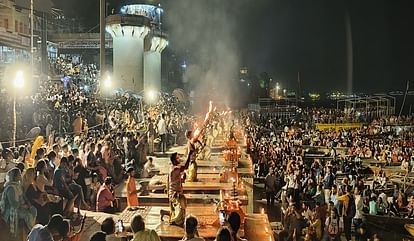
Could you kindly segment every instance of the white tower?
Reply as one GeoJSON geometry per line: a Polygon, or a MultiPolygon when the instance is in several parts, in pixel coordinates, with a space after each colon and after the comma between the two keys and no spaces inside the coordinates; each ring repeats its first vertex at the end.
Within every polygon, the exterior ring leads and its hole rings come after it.
{"type": "Polygon", "coordinates": [[[161,89],[161,53],[168,44],[167,38],[160,33],[153,32],[153,33],[147,36],[145,45],[144,60],[144,91],[152,91],[159,92],[161,89]]]}
{"type": "Polygon", "coordinates": [[[153,0],[127,0],[127,5],[123,5],[120,9],[120,13],[115,15],[111,15],[107,17],[106,26],[106,31],[111,34],[113,41],[113,85],[117,88],[122,88],[126,90],[131,90],[137,93],[142,93],[146,85],[144,79],[144,69],[149,69],[149,74],[151,82],[155,80],[159,80],[158,85],[149,85],[154,86],[155,90],[160,90],[161,70],[161,50],[151,43],[150,49],[158,53],[159,59],[150,55],[150,60],[148,64],[144,63],[144,41],[148,33],[156,32],[160,32],[162,10],[157,1],[153,0]],[[143,67],[149,65],[145,68],[143,67]]]}
{"type": "Polygon", "coordinates": [[[115,15],[110,18],[118,17],[121,21],[113,21],[116,23],[107,24],[107,30],[111,35],[113,39],[113,78],[114,86],[122,88],[126,90],[132,90],[136,92],[143,90],[143,63],[144,39],[150,30],[149,27],[144,24],[140,26],[126,25],[122,26],[122,16],[115,15]]]}

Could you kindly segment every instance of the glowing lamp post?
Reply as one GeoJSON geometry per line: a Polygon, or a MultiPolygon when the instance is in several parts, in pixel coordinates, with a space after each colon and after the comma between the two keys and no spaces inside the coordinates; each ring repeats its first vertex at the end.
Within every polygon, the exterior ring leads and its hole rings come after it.
{"type": "Polygon", "coordinates": [[[279,91],[280,87],[278,82],[276,85],[276,97],[279,98],[279,91]]]}
{"type": "MultiPolygon", "coordinates": [[[[103,91],[107,94],[109,95],[110,89],[112,85],[112,81],[110,76],[108,74],[105,79],[103,81],[103,91]]],[[[108,96],[105,96],[105,124],[108,128],[109,126],[109,119],[108,106],[107,102],[108,98],[108,96]]]]}
{"type": "Polygon", "coordinates": [[[16,133],[17,129],[16,104],[16,97],[17,91],[23,88],[24,86],[24,76],[23,71],[17,71],[15,78],[13,81],[13,85],[14,89],[13,94],[13,123],[12,140],[12,144],[14,148],[16,145],[16,133]]]}
{"type": "Polygon", "coordinates": [[[156,101],[157,97],[157,92],[154,90],[147,90],[146,92],[145,90],[145,95],[147,102],[152,103],[156,101]]]}

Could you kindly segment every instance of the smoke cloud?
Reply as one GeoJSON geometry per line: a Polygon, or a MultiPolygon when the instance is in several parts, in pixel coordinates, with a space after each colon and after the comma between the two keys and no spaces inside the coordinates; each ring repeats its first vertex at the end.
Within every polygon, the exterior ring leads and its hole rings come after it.
{"type": "Polygon", "coordinates": [[[183,77],[183,81],[186,89],[194,91],[196,111],[205,111],[208,100],[213,100],[214,102],[228,106],[234,101],[233,93],[235,87],[234,83],[238,77],[238,73],[240,66],[240,53],[238,43],[237,35],[238,24],[237,17],[243,5],[243,0],[236,1],[220,0],[174,0],[163,3],[165,14],[164,22],[167,26],[170,45],[174,51],[180,54],[185,53],[187,61],[187,67],[183,77]]]}

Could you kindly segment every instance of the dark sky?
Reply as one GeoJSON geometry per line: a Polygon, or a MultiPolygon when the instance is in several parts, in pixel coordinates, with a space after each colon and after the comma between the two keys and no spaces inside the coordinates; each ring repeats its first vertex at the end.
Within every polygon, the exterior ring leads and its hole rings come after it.
{"type": "MultiPolygon", "coordinates": [[[[230,20],[237,25],[232,33],[235,43],[239,48],[240,65],[248,67],[254,73],[267,72],[275,79],[294,87],[298,71],[300,71],[302,82],[306,90],[329,91],[334,89],[345,90],[346,70],[346,51],[344,15],[345,9],[349,9],[352,29],[354,62],[354,90],[361,92],[379,92],[405,88],[406,80],[411,80],[414,87],[414,0],[252,0],[224,0],[235,5],[221,21],[230,20]]],[[[55,0],[58,6],[62,6],[68,14],[81,16],[90,27],[98,24],[98,0],[55,0]]],[[[174,6],[174,0],[164,0],[165,15],[179,16],[187,13],[174,6]]],[[[219,1],[207,0],[202,0],[205,8],[205,2],[211,2],[212,6],[207,11],[215,12],[214,8],[220,7],[219,1]]],[[[171,41],[179,41],[179,37],[174,27],[169,26],[171,41]]],[[[196,41],[187,49],[190,53],[198,47],[196,41]]],[[[187,24],[191,27],[191,21],[183,21],[183,26],[187,24]]],[[[172,42],[169,46],[173,47],[176,43],[172,42]]],[[[192,2],[196,2],[201,0],[187,0],[192,2]]]]}

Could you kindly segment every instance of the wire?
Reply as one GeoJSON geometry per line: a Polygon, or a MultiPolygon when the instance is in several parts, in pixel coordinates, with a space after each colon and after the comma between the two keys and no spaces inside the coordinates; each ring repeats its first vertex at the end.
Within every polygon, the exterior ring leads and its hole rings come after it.
{"type": "MultiPolygon", "coordinates": [[[[33,138],[28,138],[24,139],[14,141],[16,142],[16,143],[20,142],[24,142],[33,140],[33,138]]],[[[89,128],[88,129],[88,130],[92,130],[100,126],[105,125],[103,124],[99,124],[94,126],[93,126],[89,128]]],[[[13,141],[0,141],[0,144],[11,144],[13,141]]],[[[76,132],[64,132],[66,133],[62,133],[62,136],[70,134],[74,134],[76,132]]]]}

